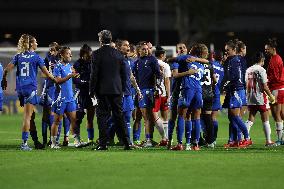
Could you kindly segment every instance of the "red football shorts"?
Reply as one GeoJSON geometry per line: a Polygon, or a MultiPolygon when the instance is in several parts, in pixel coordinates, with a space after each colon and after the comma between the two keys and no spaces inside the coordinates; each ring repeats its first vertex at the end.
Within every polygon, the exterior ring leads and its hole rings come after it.
{"type": "Polygon", "coordinates": [[[153,112],[165,111],[169,109],[167,102],[168,97],[167,99],[167,97],[162,97],[159,95],[160,96],[156,96],[155,99],[155,105],[153,109],[153,112]]]}
{"type": "Polygon", "coordinates": [[[276,101],[276,103],[280,104],[284,104],[284,89],[276,89],[278,90],[273,90],[272,93],[275,97],[276,101]]]}

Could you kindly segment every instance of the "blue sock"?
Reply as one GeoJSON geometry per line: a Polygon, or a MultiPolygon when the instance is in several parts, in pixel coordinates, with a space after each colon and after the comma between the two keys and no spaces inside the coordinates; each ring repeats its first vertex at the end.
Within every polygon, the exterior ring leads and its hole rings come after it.
{"type": "Polygon", "coordinates": [[[237,132],[237,140],[240,141],[242,140],[242,133],[240,129],[238,127],[237,132]]]}
{"type": "Polygon", "coordinates": [[[145,134],[146,140],[150,140],[150,134],[146,134],[146,136],[145,134]]]}
{"type": "Polygon", "coordinates": [[[28,139],[29,133],[30,132],[22,132],[22,137],[23,143],[26,143],[28,139]]]}
{"type": "Polygon", "coordinates": [[[87,128],[88,138],[89,140],[93,140],[94,138],[94,128],[87,128]]]}
{"type": "Polygon", "coordinates": [[[172,137],[175,125],[175,121],[171,119],[168,121],[168,138],[170,142],[172,139],[172,137]]]}
{"type": "Polygon", "coordinates": [[[126,125],[127,132],[127,136],[131,141],[130,133],[131,135],[131,122],[130,124],[131,120],[131,111],[127,111],[129,112],[124,112],[124,116],[126,125]]]}
{"type": "Polygon", "coordinates": [[[153,139],[153,132],[150,128],[150,133],[149,136],[150,134],[150,139],[153,139]]]}
{"type": "Polygon", "coordinates": [[[213,121],[214,132],[214,136],[215,142],[217,140],[218,130],[218,122],[216,119],[215,121],[213,121]]]}
{"type": "Polygon", "coordinates": [[[201,126],[200,119],[196,119],[194,120],[195,124],[195,134],[196,144],[198,144],[200,138],[200,134],[201,126]]]}
{"type": "Polygon", "coordinates": [[[192,126],[192,122],[190,119],[189,121],[185,121],[185,132],[186,144],[189,144],[190,142],[191,136],[192,126]]]}
{"type": "Polygon", "coordinates": [[[229,142],[234,141],[235,140],[234,133],[235,127],[233,127],[233,125],[232,121],[230,121],[229,126],[229,142]]]}
{"type": "Polygon", "coordinates": [[[248,131],[246,126],[244,122],[243,121],[240,116],[232,116],[232,120],[236,123],[237,127],[240,129],[243,134],[245,139],[248,139],[249,137],[248,131]]]}
{"type": "Polygon", "coordinates": [[[68,118],[64,116],[63,118],[64,130],[64,136],[69,136],[70,126],[70,122],[68,118]]]}
{"type": "Polygon", "coordinates": [[[229,116],[229,122],[230,120],[229,127],[229,139],[228,143],[233,141],[237,141],[238,138],[237,135],[238,126],[237,125],[234,121],[232,117],[233,116],[229,116]]]}
{"type": "Polygon", "coordinates": [[[62,121],[60,121],[58,128],[58,129],[56,140],[57,144],[58,143],[60,139],[60,137],[62,126],[62,121]]]}
{"type": "Polygon", "coordinates": [[[139,141],[140,140],[141,130],[141,122],[139,122],[139,125],[137,129],[133,128],[133,141],[139,141]]]}
{"type": "Polygon", "coordinates": [[[231,141],[235,141],[234,136],[235,125],[233,125],[233,122],[232,117],[229,113],[228,115],[229,123],[229,136],[228,143],[233,142],[231,141]]]}
{"type": "Polygon", "coordinates": [[[177,142],[180,144],[182,144],[182,141],[184,129],[184,118],[182,116],[178,115],[177,126],[177,142]]]}

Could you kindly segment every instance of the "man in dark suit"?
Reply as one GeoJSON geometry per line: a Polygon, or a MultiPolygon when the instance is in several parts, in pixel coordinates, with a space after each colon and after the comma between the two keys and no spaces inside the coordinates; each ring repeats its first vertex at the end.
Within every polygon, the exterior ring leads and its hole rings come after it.
{"type": "Polygon", "coordinates": [[[100,31],[98,34],[101,47],[97,50],[93,52],[92,59],[93,57],[91,74],[90,81],[90,95],[92,96],[96,95],[98,101],[97,116],[97,121],[99,129],[99,144],[96,148],[96,150],[107,150],[107,120],[112,116],[117,127],[119,134],[121,134],[126,151],[130,149],[130,141],[126,134],[127,133],[125,125],[125,121],[123,117],[122,106],[122,97],[124,89],[125,89],[126,77],[124,62],[123,63],[124,58],[122,54],[116,49],[111,47],[110,45],[112,38],[111,32],[107,30],[100,31]]]}

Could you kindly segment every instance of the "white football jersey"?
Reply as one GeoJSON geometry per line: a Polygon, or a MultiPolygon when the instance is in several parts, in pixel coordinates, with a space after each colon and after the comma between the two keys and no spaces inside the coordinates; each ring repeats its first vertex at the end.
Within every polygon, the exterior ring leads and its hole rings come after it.
{"type": "Polygon", "coordinates": [[[246,72],[245,76],[247,95],[247,104],[250,105],[262,105],[267,104],[267,98],[264,92],[263,88],[263,84],[268,82],[266,70],[264,68],[259,65],[254,65],[250,67],[246,70],[246,72]]]}
{"type": "Polygon", "coordinates": [[[166,96],[166,91],[164,83],[165,82],[164,78],[171,77],[171,73],[170,66],[166,63],[161,60],[158,60],[158,62],[161,68],[162,66],[163,68],[163,75],[162,79],[158,79],[157,82],[157,86],[155,87],[159,90],[159,94],[162,96],[166,96]]]}

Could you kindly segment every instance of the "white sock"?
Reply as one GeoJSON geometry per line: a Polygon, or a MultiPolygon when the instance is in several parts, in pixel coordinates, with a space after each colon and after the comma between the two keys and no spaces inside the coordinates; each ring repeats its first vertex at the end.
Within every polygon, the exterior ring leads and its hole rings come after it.
{"type": "Polygon", "coordinates": [[[280,122],[276,122],[276,128],[277,140],[280,141],[282,140],[283,130],[283,122],[282,121],[280,122]]]}
{"type": "Polygon", "coordinates": [[[51,136],[51,139],[52,145],[56,145],[56,140],[57,136],[51,136]]]}
{"type": "Polygon", "coordinates": [[[163,127],[163,121],[159,118],[155,121],[155,125],[158,131],[162,138],[166,137],[165,136],[165,133],[163,127]]]}
{"type": "Polygon", "coordinates": [[[269,121],[265,121],[267,122],[263,122],[263,129],[265,136],[267,142],[270,143],[271,143],[271,129],[269,121]]]}
{"type": "Polygon", "coordinates": [[[247,128],[249,134],[250,132],[250,130],[253,124],[253,122],[249,120],[248,119],[245,123],[245,124],[247,128]]]}
{"type": "Polygon", "coordinates": [[[166,140],[167,138],[168,140],[168,121],[164,121],[163,123],[163,127],[166,140]]]}

